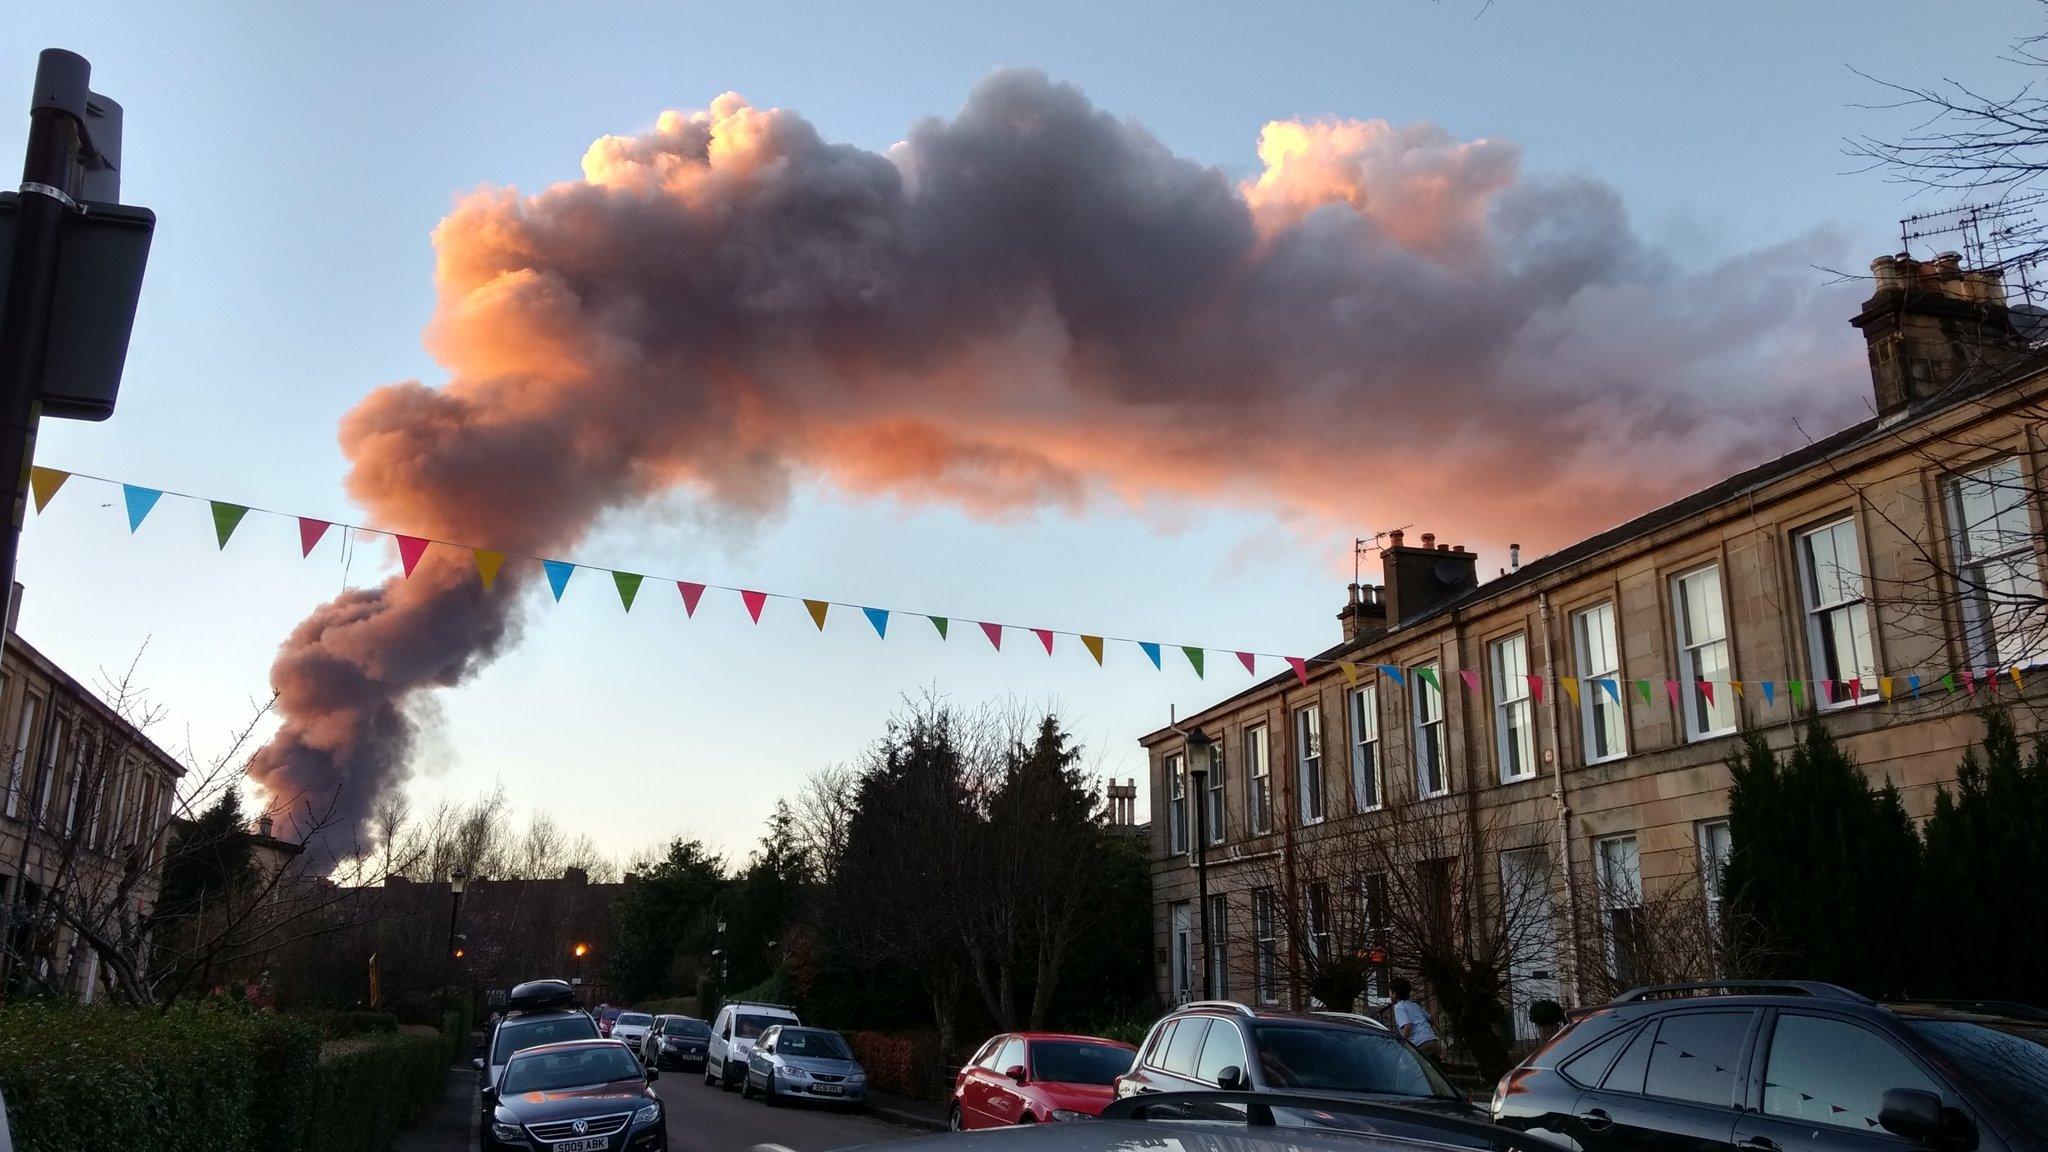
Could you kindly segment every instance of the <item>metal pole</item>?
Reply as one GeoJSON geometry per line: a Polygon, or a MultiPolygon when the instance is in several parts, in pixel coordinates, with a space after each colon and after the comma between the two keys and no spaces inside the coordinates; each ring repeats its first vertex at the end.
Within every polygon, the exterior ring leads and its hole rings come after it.
{"type": "Polygon", "coordinates": [[[58,49],[47,49],[40,54],[30,113],[30,125],[17,213],[13,255],[0,322],[0,481],[8,484],[9,520],[0,534],[0,621],[11,611],[20,532],[25,518],[34,445],[40,410],[38,395],[55,281],[60,228],[78,190],[81,126],[74,109],[84,110],[89,96],[90,64],[81,55],[58,49]]]}
{"type": "MultiPolygon", "coordinates": [[[[1210,958],[1213,953],[1206,865],[1207,824],[1206,819],[1206,786],[1207,768],[1190,768],[1191,777],[1194,787],[1193,799],[1196,809],[1196,870],[1198,885],[1198,919],[1203,952],[1201,956],[1203,999],[1217,998],[1210,958]]],[[[1188,753],[1192,761],[1193,752],[1191,747],[1188,753]]]]}
{"type": "Polygon", "coordinates": [[[453,890],[451,894],[451,907],[446,954],[452,959],[454,955],[456,938],[459,919],[459,911],[462,894],[460,890],[453,890]]]}

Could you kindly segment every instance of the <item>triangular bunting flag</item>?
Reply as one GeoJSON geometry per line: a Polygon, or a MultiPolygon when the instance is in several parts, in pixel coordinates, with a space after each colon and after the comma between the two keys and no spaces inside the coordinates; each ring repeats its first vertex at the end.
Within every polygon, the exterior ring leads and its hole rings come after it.
{"type": "Polygon", "coordinates": [[[629,613],[643,579],[643,575],[620,571],[613,571],[612,575],[624,609],[629,613]]]}
{"type": "Polygon", "coordinates": [[[1479,673],[1475,670],[1460,669],[1460,676],[1464,683],[1467,693],[1476,694],[1480,691],[1479,673]]]}
{"type": "Polygon", "coordinates": [[[817,629],[823,631],[829,607],[829,602],[805,598],[803,602],[817,629]]]}
{"type": "Polygon", "coordinates": [[[1650,679],[1644,678],[1635,680],[1635,685],[1645,705],[1648,706],[1652,701],[1652,691],[1650,679]]]}
{"type": "Polygon", "coordinates": [[[1442,693],[1442,686],[1437,671],[1434,667],[1424,667],[1416,669],[1417,676],[1438,692],[1442,693]]]}
{"type": "Polygon", "coordinates": [[[1579,680],[1574,677],[1560,677],[1560,686],[1567,697],[1570,704],[1575,708],[1579,707],[1581,702],[1579,680]]]}
{"type": "Polygon", "coordinates": [[[1948,694],[1953,694],[1956,689],[1954,676],[1952,672],[1948,674],[1944,674],[1941,681],[1944,689],[1948,694]]]}
{"type": "Polygon", "coordinates": [[[1358,667],[1354,662],[1340,660],[1338,663],[1346,679],[1347,684],[1356,684],[1361,674],[1358,667]]]}
{"type": "Polygon", "coordinates": [[[1920,677],[1916,674],[1910,674],[1907,678],[1909,690],[1912,695],[1917,696],[1920,688],[1920,677]]]}
{"type": "Polygon", "coordinates": [[[1255,656],[1249,652],[1239,651],[1234,654],[1245,669],[1247,673],[1255,675],[1255,656]]]}
{"type": "Polygon", "coordinates": [[[1834,702],[1833,688],[1835,682],[1828,679],[1822,679],[1814,682],[1818,688],[1818,693],[1823,703],[1830,704],[1834,702]]]}
{"type": "Polygon", "coordinates": [[[1771,707],[1775,705],[1775,682],[1767,680],[1762,682],[1761,686],[1767,707],[1771,707]]]}
{"type": "Polygon", "coordinates": [[[162,496],[162,491],[123,484],[123,497],[132,534],[140,525],[162,496]]]}
{"type": "Polygon", "coordinates": [[[2024,682],[2022,678],[2021,669],[2019,666],[2015,666],[2008,670],[2016,688],[2024,691],[2024,682]]]}
{"type": "Polygon", "coordinates": [[[986,622],[980,622],[980,627],[995,649],[999,650],[1003,633],[1003,625],[986,622]]]}
{"type": "Polygon", "coordinates": [[[1710,707],[1715,703],[1713,683],[1709,681],[1699,681],[1698,684],[1700,692],[1710,707]]]}
{"type": "Polygon", "coordinates": [[[492,588],[496,577],[502,567],[506,556],[505,552],[480,549],[472,549],[474,563],[483,585],[487,591],[492,588]]]}
{"type": "Polygon", "coordinates": [[[876,632],[879,638],[885,639],[890,613],[886,610],[863,606],[862,611],[876,632]]]}
{"type": "Polygon", "coordinates": [[[686,613],[686,617],[693,617],[696,608],[706,588],[705,584],[683,581],[676,581],[686,613]]]}
{"type": "Polygon", "coordinates": [[[938,616],[927,616],[934,626],[943,640],[948,639],[949,618],[938,616]]]}
{"type": "Polygon", "coordinates": [[[1613,702],[1618,705],[1621,701],[1620,681],[1615,678],[1600,678],[1596,682],[1599,688],[1605,691],[1613,702]]]}
{"type": "Polygon", "coordinates": [[[1970,668],[1966,667],[1961,670],[1963,681],[1969,694],[1974,695],[1977,687],[1976,678],[1973,672],[1970,668]]]}
{"type": "Polygon", "coordinates": [[[1738,680],[1732,680],[1727,683],[1735,695],[1738,699],[1744,696],[1744,681],[1738,680]]]}
{"type": "Polygon", "coordinates": [[[1309,680],[1305,659],[1298,657],[1286,657],[1287,662],[1293,670],[1299,682],[1305,686],[1309,684],[1309,680]]]}
{"type": "Polygon", "coordinates": [[[555,600],[560,601],[566,586],[575,569],[575,564],[568,562],[544,559],[541,562],[555,600]]]}
{"type": "Polygon", "coordinates": [[[1205,650],[1198,647],[1182,646],[1182,650],[1200,679],[1205,676],[1204,667],[1205,650]]]}
{"type": "Polygon", "coordinates": [[[1398,686],[1405,686],[1406,680],[1404,673],[1398,666],[1383,664],[1378,666],[1380,673],[1389,678],[1398,686]]]}
{"type": "Polygon", "coordinates": [[[1863,695],[1863,690],[1861,677],[1850,679],[1847,683],[1847,696],[1851,701],[1860,699],[1863,695]]]}
{"type": "Polygon", "coordinates": [[[1539,675],[1528,675],[1526,679],[1529,685],[1532,700],[1538,705],[1542,704],[1545,687],[1545,682],[1543,677],[1539,675]]]}
{"type": "Polygon", "coordinates": [[[218,548],[224,551],[225,545],[249,510],[246,506],[237,505],[220,501],[209,501],[213,520],[216,530],[218,548]]]}
{"type": "Polygon", "coordinates": [[[749,590],[741,590],[740,594],[744,604],[753,622],[758,624],[768,595],[764,592],[749,590]]]}
{"type": "Polygon", "coordinates": [[[1084,646],[1099,665],[1103,664],[1103,639],[1099,636],[1092,636],[1083,634],[1081,639],[1084,646]]]}
{"type": "Polygon", "coordinates": [[[36,512],[41,513],[50,500],[69,478],[71,474],[60,470],[33,465],[31,469],[31,484],[36,512]]]}
{"type": "Polygon", "coordinates": [[[408,577],[412,574],[429,543],[427,539],[402,535],[395,535],[401,559],[404,574],[408,577]]]}
{"type": "Polygon", "coordinates": [[[1139,646],[1144,653],[1154,664],[1156,669],[1161,669],[1161,645],[1154,642],[1144,642],[1140,641],[1139,646]]]}
{"type": "Polygon", "coordinates": [[[1894,698],[1894,679],[1890,677],[1880,677],[1878,681],[1879,693],[1881,699],[1888,702],[1894,698]]]}
{"type": "Polygon", "coordinates": [[[1048,655],[1052,655],[1054,644],[1054,633],[1048,629],[1034,627],[1030,630],[1037,636],[1048,655]]]}
{"type": "Polygon", "coordinates": [[[1802,709],[1804,705],[1804,682],[1795,680],[1785,682],[1790,705],[1796,711],[1802,709]]]}
{"type": "Polygon", "coordinates": [[[325,532],[331,527],[331,522],[302,516],[297,518],[302,544],[302,558],[308,556],[324,536],[325,532]]]}
{"type": "Polygon", "coordinates": [[[1666,679],[1664,682],[1671,704],[1677,707],[1680,703],[1680,686],[1678,681],[1673,679],[1666,679]]]}

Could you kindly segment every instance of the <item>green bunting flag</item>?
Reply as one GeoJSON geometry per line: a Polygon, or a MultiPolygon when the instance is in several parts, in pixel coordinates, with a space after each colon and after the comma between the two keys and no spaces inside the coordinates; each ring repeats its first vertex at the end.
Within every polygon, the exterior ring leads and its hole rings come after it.
{"type": "Polygon", "coordinates": [[[643,579],[643,575],[615,570],[612,575],[625,611],[630,612],[635,597],[643,579]]]}
{"type": "Polygon", "coordinates": [[[947,617],[939,616],[927,616],[934,626],[943,640],[947,638],[948,634],[949,621],[947,617]]]}
{"type": "Polygon", "coordinates": [[[227,542],[249,510],[246,506],[217,501],[209,501],[219,549],[224,549],[227,542]]]}
{"type": "Polygon", "coordinates": [[[1422,680],[1438,693],[1442,693],[1442,686],[1437,671],[1434,667],[1425,666],[1415,669],[1416,676],[1422,680]]]}
{"type": "Polygon", "coordinates": [[[1182,650],[1199,678],[1204,677],[1204,649],[1198,647],[1182,646],[1182,650]]]}
{"type": "Polygon", "coordinates": [[[1649,706],[1652,701],[1652,691],[1650,681],[1646,679],[1636,679],[1635,684],[1637,690],[1643,701],[1645,706],[1649,706]]]}

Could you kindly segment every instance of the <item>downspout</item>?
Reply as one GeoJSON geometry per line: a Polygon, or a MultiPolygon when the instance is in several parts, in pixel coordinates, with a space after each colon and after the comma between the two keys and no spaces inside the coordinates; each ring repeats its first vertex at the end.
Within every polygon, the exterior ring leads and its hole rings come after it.
{"type": "MultiPolygon", "coordinates": [[[[1554,780],[1553,796],[1557,810],[1557,838],[1567,909],[1567,930],[1561,937],[1557,956],[1560,972],[1560,986],[1567,998],[1567,1007],[1575,1007],[1583,1000],[1578,981],[1578,965],[1574,948],[1565,946],[1565,941],[1576,941],[1580,923],[1579,893],[1575,882],[1570,821],[1571,813],[1562,768],[1564,757],[1560,737],[1558,690],[1550,693],[1546,717],[1554,780]]],[[[1554,686],[1559,683],[1555,675],[1551,629],[1551,615],[1547,592],[1538,591],[1540,629],[1543,652],[1545,682],[1554,686]]]]}

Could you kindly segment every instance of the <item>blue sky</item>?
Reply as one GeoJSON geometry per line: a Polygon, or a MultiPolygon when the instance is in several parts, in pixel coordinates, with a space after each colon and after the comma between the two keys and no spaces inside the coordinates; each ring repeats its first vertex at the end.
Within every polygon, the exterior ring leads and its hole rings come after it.
{"type": "MultiPolygon", "coordinates": [[[[1034,65],[1148,127],[1176,152],[1251,177],[1259,126],[1275,118],[1327,116],[1434,122],[1458,137],[1514,140],[1529,172],[1594,175],[1620,189],[1638,230],[1683,261],[1702,264],[1831,225],[1868,256],[1895,248],[1897,217],[1929,206],[1843,157],[1842,137],[1904,126],[1852,67],[1905,81],[2013,79],[1994,57],[2038,12],[2020,0],[1946,10],[1838,3],[1697,5],[1476,3],[1433,4],[631,5],[450,4],[29,6],[11,14],[0,66],[0,156],[19,156],[35,48],[67,46],[94,61],[96,86],[127,107],[125,196],[161,218],[118,416],[104,425],[45,423],[39,462],[312,515],[357,519],[342,490],[336,422],[368,389],[398,379],[443,379],[419,338],[434,306],[430,232],[460,194],[487,183],[534,190],[577,175],[580,156],[599,135],[644,131],[664,108],[699,109],[724,90],[803,113],[829,139],[882,150],[920,117],[953,113],[975,81],[1001,65],[1034,65]]],[[[560,822],[620,853],[680,833],[743,851],[772,803],[814,766],[857,756],[902,694],[932,688],[967,701],[1003,696],[1066,707],[1103,773],[1143,776],[1136,736],[1243,683],[1235,672],[1155,672],[1128,648],[1099,670],[1077,646],[1048,660],[1022,635],[994,654],[972,633],[943,644],[918,622],[879,644],[856,616],[817,634],[795,605],[777,605],[756,629],[735,604],[713,602],[686,623],[672,593],[650,586],[629,616],[606,585],[585,575],[557,607],[535,589],[525,641],[466,687],[442,694],[417,766],[418,797],[469,796],[500,779],[522,807],[544,798],[560,822]]],[[[785,515],[735,535],[708,531],[676,504],[615,518],[576,560],[979,618],[1270,651],[1314,651],[1334,640],[1351,530],[1304,536],[1245,513],[1191,511],[1170,520],[1109,508],[991,523],[806,488],[785,515]]],[[[203,506],[166,502],[132,538],[111,490],[77,485],[26,529],[22,634],[80,676],[123,665],[148,640],[140,677],[169,713],[159,739],[211,750],[262,694],[278,640],[344,581],[375,579],[394,565],[387,548],[365,547],[345,569],[337,539],[301,561],[290,521],[251,519],[218,555],[203,506]]],[[[1374,503],[1362,473],[1358,533],[1412,518],[1374,503]]]]}

